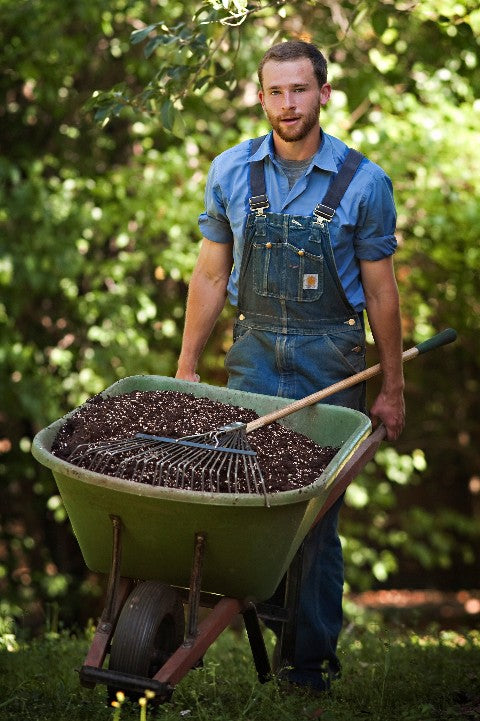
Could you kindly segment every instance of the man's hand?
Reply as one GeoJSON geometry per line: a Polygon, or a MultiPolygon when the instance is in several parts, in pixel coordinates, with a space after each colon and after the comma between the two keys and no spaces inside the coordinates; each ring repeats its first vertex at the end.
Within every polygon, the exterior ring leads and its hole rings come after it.
{"type": "Polygon", "coordinates": [[[378,426],[380,422],[385,425],[387,433],[387,439],[391,441],[397,440],[403,430],[405,423],[405,408],[403,392],[399,392],[394,394],[388,394],[381,391],[370,409],[370,415],[373,427],[378,426]]]}

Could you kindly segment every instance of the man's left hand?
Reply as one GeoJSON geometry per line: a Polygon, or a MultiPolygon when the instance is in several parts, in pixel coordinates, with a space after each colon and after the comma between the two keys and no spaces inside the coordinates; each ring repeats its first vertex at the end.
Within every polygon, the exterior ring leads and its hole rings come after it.
{"type": "Polygon", "coordinates": [[[370,409],[370,415],[374,428],[381,422],[385,425],[387,433],[387,439],[391,441],[397,440],[403,430],[405,423],[405,406],[403,393],[387,394],[381,391],[370,409]]]}

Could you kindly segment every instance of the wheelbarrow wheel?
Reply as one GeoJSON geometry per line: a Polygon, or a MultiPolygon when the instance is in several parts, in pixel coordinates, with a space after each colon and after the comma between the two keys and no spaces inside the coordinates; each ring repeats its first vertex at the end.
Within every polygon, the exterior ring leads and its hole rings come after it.
{"type": "MultiPolygon", "coordinates": [[[[183,604],[175,590],[167,584],[154,581],[145,581],[135,587],[122,608],[111,643],[109,669],[137,676],[152,678],[184,640],[184,629],[185,625],[183,604]]],[[[118,689],[108,686],[108,702],[115,700],[118,689]]],[[[135,702],[144,694],[130,692],[126,696],[135,702]]],[[[153,699],[152,705],[156,705],[167,699],[153,699]]]]}

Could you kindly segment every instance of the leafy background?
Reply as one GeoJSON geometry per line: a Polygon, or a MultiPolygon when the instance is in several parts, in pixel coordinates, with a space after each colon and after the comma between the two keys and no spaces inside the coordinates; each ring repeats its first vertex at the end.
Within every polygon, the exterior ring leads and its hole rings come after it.
{"type": "MultiPolygon", "coordinates": [[[[480,9],[470,0],[277,2],[136,0],[71,1],[0,0],[0,513],[0,611],[27,630],[36,629],[57,606],[65,624],[83,623],[98,612],[104,582],[85,568],[50,472],[38,466],[30,454],[31,440],[37,431],[121,377],[143,373],[174,375],[181,338],[186,291],[198,248],[197,218],[202,209],[203,188],[210,161],[222,149],[267,130],[256,96],[258,60],[273,42],[297,36],[317,43],[327,55],[334,96],[321,120],[326,130],[354,145],[383,166],[394,181],[398,215],[396,270],[401,294],[406,348],[449,325],[458,330],[458,343],[412,362],[406,369],[407,428],[397,444],[386,444],[349,489],[342,524],[348,586],[353,590],[396,587],[455,589],[478,586],[480,494],[478,333],[480,329],[479,280],[480,173],[476,150],[480,130],[479,65],[480,9]]],[[[230,343],[231,313],[227,307],[210,341],[200,367],[203,381],[224,385],[223,355],[230,343]]],[[[369,346],[369,363],[377,362],[374,345],[369,346]]]]}

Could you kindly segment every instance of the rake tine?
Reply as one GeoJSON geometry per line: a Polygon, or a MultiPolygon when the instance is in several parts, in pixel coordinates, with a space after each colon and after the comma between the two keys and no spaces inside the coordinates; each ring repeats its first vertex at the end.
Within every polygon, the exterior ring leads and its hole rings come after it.
{"type": "Polygon", "coordinates": [[[267,505],[268,501],[264,480],[254,452],[248,442],[244,423],[235,422],[205,434],[198,434],[176,439],[139,433],[133,438],[120,441],[105,441],[79,445],[68,458],[70,462],[80,461],[81,465],[97,472],[111,473],[118,477],[129,479],[134,478],[141,482],[149,482],[153,485],[194,490],[200,486],[201,491],[220,492],[224,482],[228,493],[241,494],[240,481],[245,482],[249,493],[263,494],[267,505]]]}
{"type": "Polygon", "coordinates": [[[148,455],[151,451],[150,449],[145,447],[137,442],[135,446],[132,442],[127,449],[131,451],[130,455],[126,455],[119,463],[116,468],[115,473],[119,476],[123,478],[125,477],[125,473],[131,464],[133,461],[134,463],[133,468],[130,475],[134,474],[138,471],[140,475],[140,481],[142,482],[144,475],[146,463],[148,462],[148,455]]]}

